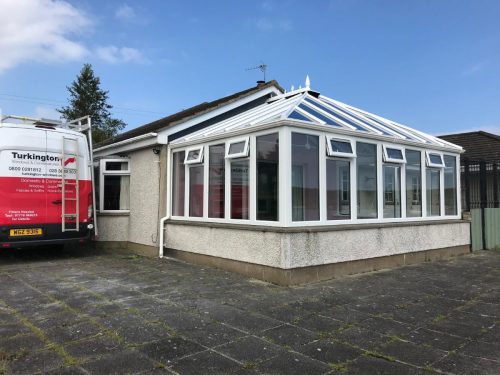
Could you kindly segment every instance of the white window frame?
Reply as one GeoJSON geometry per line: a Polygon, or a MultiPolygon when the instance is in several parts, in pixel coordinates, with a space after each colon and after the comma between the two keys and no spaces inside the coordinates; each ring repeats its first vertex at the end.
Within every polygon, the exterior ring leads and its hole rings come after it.
{"type": "Polygon", "coordinates": [[[406,158],[405,151],[404,147],[395,146],[391,145],[384,144],[383,147],[383,154],[384,162],[387,163],[391,163],[406,164],[406,158]],[[388,156],[387,149],[393,149],[401,151],[402,157],[402,159],[397,159],[391,158],[388,156]]]}
{"type": "Polygon", "coordinates": [[[99,173],[100,177],[99,182],[99,212],[108,213],[127,213],[131,211],[129,209],[125,210],[104,210],[104,182],[105,176],[113,175],[126,176],[130,176],[130,159],[126,158],[104,158],[99,161],[99,173]],[[106,170],[106,162],[114,162],[127,163],[127,170],[106,170]]]}
{"type": "Polygon", "coordinates": [[[333,136],[326,136],[327,148],[327,155],[333,157],[352,158],[356,158],[355,144],[352,140],[344,138],[341,138],[333,136]],[[350,144],[352,152],[351,153],[347,153],[335,151],[332,149],[331,142],[333,140],[348,143],[350,144]]]}
{"type": "Polygon", "coordinates": [[[185,157],[184,164],[186,165],[195,164],[199,164],[203,162],[203,158],[204,154],[203,149],[204,151],[204,147],[203,145],[201,146],[191,147],[185,150],[185,157]],[[199,155],[197,159],[189,160],[188,159],[189,153],[193,151],[198,151],[199,155]]]}
{"type": "Polygon", "coordinates": [[[226,145],[225,156],[226,159],[243,158],[248,157],[249,151],[249,138],[251,137],[243,137],[241,138],[237,138],[226,141],[226,145]],[[243,152],[231,154],[229,153],[231,145],[236,143],[240,143],[241,142],[245,142],[245,144],[243,152]]]}
{"type": "Polygon", "coordinates": [[[426,150],[426,163],[427,167],[434,168],[439,168],[443,169],[445,167],[443,153],[435,151],[432,151],[426,150]],[[438,164],[431,162],[430,155],[432,154],[439,155],[441,159],[442,164],[438,164]]]}

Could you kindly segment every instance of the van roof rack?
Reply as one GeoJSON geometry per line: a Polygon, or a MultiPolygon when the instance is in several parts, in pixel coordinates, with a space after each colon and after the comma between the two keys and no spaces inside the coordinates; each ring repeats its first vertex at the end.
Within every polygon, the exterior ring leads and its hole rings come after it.
{"type": "Polygon", "coordinates": [[[0,124],[4,122],[9,119],[14,120],[21,121],[16,123],[31,125],[37,125],[58,127],[75,131],[82,132],[88,131],[90,128],[90,116],[86,116],[76,119],[70,121],[52,120],[54,119],[36,118],[23,116],[9,115],[0,116],[0,124]]]}

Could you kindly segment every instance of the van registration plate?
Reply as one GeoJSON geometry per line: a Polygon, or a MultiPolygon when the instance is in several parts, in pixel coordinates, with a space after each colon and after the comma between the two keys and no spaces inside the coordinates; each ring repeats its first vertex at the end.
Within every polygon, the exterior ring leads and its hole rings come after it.
{"type": "Polygon", "coordinates": [[[24,228],[20,229],[10,229],[9,236],[13,237],[20,236],[37,236],[42,235],[42,228],[24,228]]]}

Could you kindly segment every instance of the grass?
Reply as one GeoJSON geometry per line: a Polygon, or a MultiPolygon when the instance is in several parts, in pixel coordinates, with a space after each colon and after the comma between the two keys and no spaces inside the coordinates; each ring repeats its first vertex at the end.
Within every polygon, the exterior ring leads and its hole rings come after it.
{"type": "Polygon", "coordinates": [[[396,358],[392,356],[384,354],[380,352],[376,351],[364,351],[363,355],[366,356],[383,359],[391,362],[395,362],[396,360],[396,358]]]}
{"type": "Polygon", "coordinates": [[[440,314],[438,315],[435,317],[434,316],[433,322],[437,323],[438,322],[442,321],[446,319],[446,316],[440,314]]]}
{"type": "Polygon", "coordinates": [[[252,369],[256,368],[257,365],[258,364],[252,361],[247,361],[245,362],[244,362],[242,367],[245,369],[252,369]]]}
{"type": "Polygon", "coordinates": [[[334,370],[338,372],[347,372],[348,368],[346,364],[341,362],[339,363],[329,363],[329,367],[334,370]]]}

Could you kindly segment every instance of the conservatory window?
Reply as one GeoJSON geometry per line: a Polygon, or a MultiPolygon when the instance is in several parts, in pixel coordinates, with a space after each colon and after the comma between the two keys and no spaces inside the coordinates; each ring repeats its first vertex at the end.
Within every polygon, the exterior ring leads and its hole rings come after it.
{"type": "Polygon", "coordinates": [[[357,196],[358,218],[362,219],[371,218],[377,218],[377,145],[359,142],[357,142],[356,145],[357,157],[356,161],[357,165],[357,196]]]}
{"type": "Polygon", "coordinates": [[[257,220],[261,220],[278,221],[278,198],[279,180],[278,176],[279,168],[279,137],[277,132],[272,134],[266,135],[256,137],[256,150],[257,154],[256,158],[257,166],[257,220]]]}
{"type": "Polygon", "coordinates": [[[456,156],[445,155],[444,158],[445,165],[444,172],[444,189],[445,215],[457,215],[457,189],[456,166],[456,156]]]}
{"type": "Polygon", "coordinates": [[[189,216],[194,217],[203,217],[203,195],[204,165],[202,164],[200,165],[190,166],[189,169],[189,216]]]}
{"type": "Polygon", "coordinates": [[[384,195],[384,211],[383,218],[397,218],[401,217],[401,165],[397,164],[384,164],[383,167],[384,195]]]}
{"type": "Polygon", "coordinates": [[[320,216],[319,203],[319,136],[297,133],[292,133],[292,209],[292,221],[306,221],[319,220],[320,216]]]}
{"type": "Polygon", "coordinates": [[[202,146],[186,150],[185,164],[194,164],[201,163],[203,159],[203,146],[202,146]]]}
{"type": "Polygon", "coordinates": [[[426,183],[427,187],[426,191],[427,207],[427,216],[440,216],[440,174],[441,170],[434,168],[428,168],[426,171],[426,183]]]}
{"type": "Polygon", "coordinates": [[[238,158],[247,157],[249,152],[249,138],[247,137],[243,138],[229,141],[228,144],[226,152],[226,158],[238,158]]]}
{"type": "Polygon", "coordinates": [[[225,147],[224,143],[219,145],[214,145],[209,147],[209,189],[208,212],[208,217],[213,218],[224,218],[225,200],[224,202],[225,196],[225,147]]]}
{"type": "Polygon", "coordinates": [[[406,217],[418,217],[422,216],[421,187],[421,155],[420,151],[410,150],[405,151],[407,162],[405,166],[406,170],[406,217]]]}
{"type": "Polygon", "coordinates": [[[129,211],[130,207],[130,178],[129,161],[121,159],[102,159],[100,167],[100,195],[99,193],[100,202],[99,206],[101,211],[129,211]]]}
{"type": "Polygon", "coordinates": [[[172,186],[172,216],[184,216],[184,209],[185,187],[185,167],[184,165],[185,151],[173,153],[173,163],[172,186]]]}
{"type": "Polygon", "coordinates": [[[442,154],[433,152],[426,151],[427,166],[429,167],[433,167],[440,168],[444,167],[443,157],[442,154]]]}
{"type": "Polygon", "coordinates": [[[340,139],[333,138],[327,137],[327,151],[329,156],[348,157],[355,157],[353,150],[352,142],[350,140],[340,139]]]}
{"type": "Polygon", "coordinates": [[[385,145],[384,144],[383,149],[384,154],[383,154],[385,163],[386,162],[395,163],[406,163],[405,155],[404,152],[403,148],[391,147],[385,145]]]}
{"type": "Polygon", "coordinates": [[[230,162],[231,183],[231,219],[249,219],[249,159],[239,160],[237,159],[230,162]]]}
{"type": "Polygon", "coordinates": [[[350,176],[350,160],[332,159],[327,159],[326,162],[327,204],[327,220],[346,220],[351,218],[350,201],[351,203],[350,176]]]}

